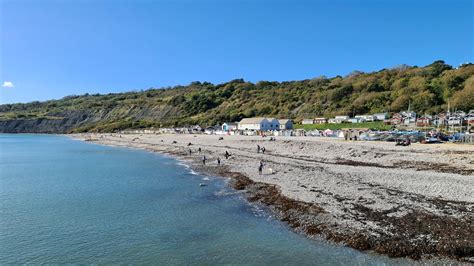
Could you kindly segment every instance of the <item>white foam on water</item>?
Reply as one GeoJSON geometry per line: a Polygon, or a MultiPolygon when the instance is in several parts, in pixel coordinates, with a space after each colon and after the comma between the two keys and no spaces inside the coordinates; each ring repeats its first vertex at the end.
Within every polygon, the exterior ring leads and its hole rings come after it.
{"type": "Polygon", "coordinates": [[[190,169],[189,173],[193,175],[198,175],[200,174],[194,171],[195,170],[190,169]]]}

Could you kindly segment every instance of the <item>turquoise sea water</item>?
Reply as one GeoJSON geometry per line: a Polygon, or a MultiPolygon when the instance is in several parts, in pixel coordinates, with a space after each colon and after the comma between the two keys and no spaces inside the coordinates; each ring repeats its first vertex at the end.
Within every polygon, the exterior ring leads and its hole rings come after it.
{"type": "Polygon", "coordinates": [[[102,146],[70,139],[66,137],[41,135],[0,135],[0,263],[105,263],[148,264],[286,264],[339,265],[396,264],[408,262],[363,253],[347,248],[308,239],[289,230],[285,224],[275,220],[263,209],[249,204],[219,178],[203,181],[203,176],[197,175],[173,158],[138,150],[102,146]],[[201,182],[209,183],[207,187],[198,187],[201,182]]]}

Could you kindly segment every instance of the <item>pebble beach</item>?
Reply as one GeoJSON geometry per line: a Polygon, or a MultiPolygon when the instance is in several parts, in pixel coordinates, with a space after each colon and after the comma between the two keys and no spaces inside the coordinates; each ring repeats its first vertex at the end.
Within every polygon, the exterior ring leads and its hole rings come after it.
{"type": "Polygon", "coordinates": [[[286,222],[293,228],[309,236],[326,239],[362,250],[371,250],[394,257],[409,257],[417,259],[433,256],[454,258],[463,261],[473,261],[474,253],[474,154],[474,146],[451,144],[413,144],[407,147],[401,147],[389,142],[346,141],[333,138],[303,137],[278,137],[275,141],[259,136],[225,136],[181,134],[88,134],[72,134],[74,138],[106,145],[132,147],[176,156],[200,172],[229,178],[235,188],[243,191],[249,200],[267,205],[282,220],[286,222]],[[263,172],[259,174],[258,167],[260,162],[264,163],[263,172]],[[257,152],[257,145],[265,148],[265,153],[257,152]],[[206,165],[202,164],[202,156],[206,156],[206,165]],[[227,160],[224,155],[227,151],[231,155],[227,160]],[[218,166],[217,157],[222,162],[218,166]]]}

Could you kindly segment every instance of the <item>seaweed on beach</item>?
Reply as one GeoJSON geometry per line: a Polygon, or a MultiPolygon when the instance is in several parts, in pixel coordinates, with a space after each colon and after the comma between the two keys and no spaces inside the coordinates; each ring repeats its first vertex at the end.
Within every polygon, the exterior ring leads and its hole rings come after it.
{"type": "Polygon", "coordinates": [[[474,256],[474,225],[472,219],[457,219],[450,217],[441,216],[414,210],[400,217],[393,217],[388,214],[397,210],[376,211],[362,205],[355,205],[354,210],[364,215],[365,220],[374,222],[389,230],[374,232],[349,230],[337,224],[328,224],[327,212],[318,205],[291,199],[283,195],[277,186],[253,181],[240,173],[220,171],[220,175],[231,177],[232,186],[238,190],[245,190],[248,200],[252,202],[258,202],[266,205],[278,215],[279,219],[285,222],[294,229],[309,236],[319,236],[336,243],[342,243],[350,247],[360,250],[371,250],[393,257],[409,257],[415,260],[431,256],[443,256],[466,261],[474,256]]]}

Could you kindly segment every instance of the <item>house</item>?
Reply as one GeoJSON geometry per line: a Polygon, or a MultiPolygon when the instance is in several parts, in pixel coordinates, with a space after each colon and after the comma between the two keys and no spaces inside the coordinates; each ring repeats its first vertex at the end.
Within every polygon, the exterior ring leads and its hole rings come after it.
{"type": "Polygon", "coordinates": [[[462,126],[463,120],[464,119],[460,116],[452,116],[448,118],[447,122],[448,126],[462,126]]]}
{"type": "Polygon", "coordinates": [[[349,119],[349,116],[345,115],[340,115],[342,116],[335,116],[335,118],[336,120],[345,121],[349,119]]]}
{"type": "Polygon", "coordinates": [[[416,126],[419,127],[427,127],[431,125],[432,117],[428,115],[423,115],[425,116],[422,116],[417,119],[416,120],[416,126]]]}
{"type": "Polygon", "coordinates": [[[398,125],[402,124],[403,120],[403,116],[401,114],[397,113],[393,115],[392,118],[388,119],[385,120],[386,125],[387,124],[394,125],[398,125]]]}
{"type": "Polygon", "coordinates": [[[349,116],[337,116],[334,118],[332,118],[328,120],[328,123],[330,123],[334,124],[346,122],[349,118],[349,116]]]}
{"type": "Polygon", "coordinates": [[[314,124],[323,124],[327,123],[327,119],[325,118],[315,118],[314,120],[314,124]]]}
{"type": "Polygon", "coordinates": [[[435,115],[432,121],[432,124],[437,127],[442,127],[447,125],[447,120],[448,118],[446,113],[440,113],[436,115],[435,115]]]}
{"type": "Polygon", "coordinates": [[[341,123],[346,120],[342,120],[334,118],[330,118],[329,120],[328,118],[328,123],[331,124],[336,124],[341,123]]]}
{"type": "Polygon", "coordinates": [[[375,120],[375,116],[371,115],[357,115],[353,118],[358,118],[359,120],[359,122],[373,122],[375,120]]]}
{"type": "Polygon", "coordinates": [[[454,116],[460,117],[464,119],[464,118],[466,115],[466,113],[462,111],[457,111],[453,113],[453,117],[454,116]]]}
{"type": "Polygon", "coordinates": [[[243,118],[238,124],[238,129],[241,130],[251,130],[255,131],[262,130],[260,131],[275,130],[279,130],[280,125],[279,124],[278,120],[274,118],[243,118]]]}
{"type": "Polygon", "coordinates": [[[470,112],[466,115],[465,119],[466,119],[468,127],[469,126],[474,127],[474,110],[470,110],[470,112]]]}
{"type": "Polygon", "coordinates": [[[303,119],[302,122],[302,124],[314,124],[314,120],[312,119],[303,119]]]}
{"type": "Polygon", "coordinates": [[[221,128],[223,132],[227,132],[237,130],[238,126],[238,124],[236,123],[223,123],[221,127],[221,128]]]}
{"type": "Polygon", "coordinates": [[[286,130],[293,129],[293,121],[290,119],[280,119],[278,120],[279,124],[279,129],[282,130],[286,130]]]}
{"type": "Polygon", "coordinates": [[[409,125],[414,125],[416,124],[416,120],[417,114],[415,112],[411,111],[404,111],[400,113],[403,119],[403,124],[408,126],[409,125]]]}
{"type": "Polygon", "coordinates": [[[373,114],[374,120],[379,121],[383,121],[387,119],[388,119],[388,114],[386,113],[375,113],[373,114]]]}
{"type": "Polygon", "coordinates": [[[362,122],[362,119],[358,118],[350,118],[346,121],[352,123],[358,123],[362,122]]]}

